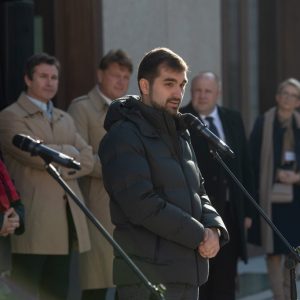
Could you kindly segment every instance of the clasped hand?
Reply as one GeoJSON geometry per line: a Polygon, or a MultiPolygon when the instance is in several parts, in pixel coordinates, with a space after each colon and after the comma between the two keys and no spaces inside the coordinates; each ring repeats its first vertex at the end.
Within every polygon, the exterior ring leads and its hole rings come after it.
{"type": "Polygon", "coordinates": [[[287,170],[283,170],[281,169],[277,171],[277,179],[281,182],[287,184],[294,184],[300,181],[300,174],[295,172],[296,171],[287,170]]]}
{"type": "Polygon", "coordinates": [[[215,257],[220,249],[219,236],[216,228],[205,228],[204,233],[204,238],[203,240],[198,247],[198,251],[201,256],[205,258],[210,258],[215,257]]]}
{"type": "Polygon", "coordinates": [[[19,215],[15,212],[14,208],[9,208],[4,214],[3,222],[2,227],[0,231],[0,236],[4,236],[4,237],[14,233],[16,229],[20,226],[20,222],[19,215]]]}

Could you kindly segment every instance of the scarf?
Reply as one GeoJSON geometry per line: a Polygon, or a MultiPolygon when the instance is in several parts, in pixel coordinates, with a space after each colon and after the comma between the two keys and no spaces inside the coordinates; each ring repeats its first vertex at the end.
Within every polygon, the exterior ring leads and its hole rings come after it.
{"type": "Polygon", "coordinates": [[[16,202],[14,201],[20,200],[20,197],[16,190],[7,170],[7,169],[2,161],[0,159],[0,212],[4,212],[11,206],[11,202],[16,202]]]}
{"type": "MultiPolygon", "coordinates": [[[[274,170],[273,136],[274,120],[276,112],[276,107],[273,107],[264,114],[264,121],[263,130],[261,151],[260,158],[260,182],[259,193],[260,205],[267,215],[271,218],[272,214],[272,204],[270,200],[270,193],[273,184],[274,170]]],[[[263,220],[261,220],[261,225],[262,245],[267,253],[273,253],[273,234],[272,230],[267,223],[263,220]]],[[[292,128],[291,122],[287,127],[288,130],[286,131],[283,142],[283,148],[289,149],[294,143],[292,128]]],[[[300,128],[300,114],[294,111],[291,120],[295,118],[297,127],[300,128]]]]}

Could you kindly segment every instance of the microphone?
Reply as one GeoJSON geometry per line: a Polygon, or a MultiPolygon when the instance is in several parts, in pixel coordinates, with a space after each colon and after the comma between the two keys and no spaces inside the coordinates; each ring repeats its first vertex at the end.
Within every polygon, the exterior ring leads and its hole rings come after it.
{"type": "Polygon", "coordinates": [[[211,144],[217,150],[226,155],[228,155],[232,158],[236,157],[235,156],[235,155],[231,148],[222,140],[212,132],[204,122],[196,117],[190,113],[183,113],[185,114],[180,114],[180,117],[184,119],[183,120],[188,128],[195,129],[195,132],[204,137],[208,140],[209,144],[211,144]]]}
{"type": "Polygon", "coordinates": [[[24,151],[30,152],[32,156],[38,155],[42,158],[48,163],[54,162],[67,168],[71,168],[73,169],[80,170],[80,163],[76,161],[71,157],[64,154],[42,144],[42,140],[36,140],[31,137],[27,135],[22,134],[18,134],[13,137],[12,142],[15,146],[24,151]]]}

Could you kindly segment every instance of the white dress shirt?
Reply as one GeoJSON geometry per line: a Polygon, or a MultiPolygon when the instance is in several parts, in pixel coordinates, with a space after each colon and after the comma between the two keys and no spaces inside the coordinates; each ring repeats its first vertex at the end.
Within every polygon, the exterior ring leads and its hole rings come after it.
{"type": "Polygon", "coordinates": [[[220,117],[218,113],[218,110],[216,105],[214,109],[209,115],[204,115],[200,114],[201,119],[205,122],[205,124],[209,126],[209,125],[206,119],[205,118],[209,116],[212,117],[214,125],[215,125],[218,131],[220,139],[221,139],[225,142],[226,140],[222,124],[220,117]]]}

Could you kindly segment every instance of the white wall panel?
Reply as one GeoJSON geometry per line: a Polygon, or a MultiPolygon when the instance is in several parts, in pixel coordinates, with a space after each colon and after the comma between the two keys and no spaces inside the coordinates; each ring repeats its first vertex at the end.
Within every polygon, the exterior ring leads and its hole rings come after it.
{"type": "MultiPolygon", "coordinates": [[[[202,70],[212,70],[220,74],[221,70],[221,10],[220,0],[119,0],[103,0],[103,33],[104,53],[111,49],[121,48],[129,53],[133,60],[135,68],[129,91],[129,93],[138,93],[136,81],[136,73],[139,62],[145,53],[155,47],[163,46],[168,47],[182,56],[186,61],[190,68],[189,79],[202,70]]],[[[188,85],[184,102],[188,102],[190,98],[189,87],[188,85]]]]}

